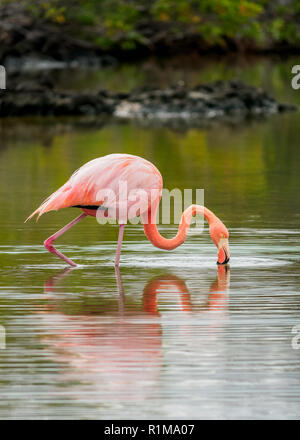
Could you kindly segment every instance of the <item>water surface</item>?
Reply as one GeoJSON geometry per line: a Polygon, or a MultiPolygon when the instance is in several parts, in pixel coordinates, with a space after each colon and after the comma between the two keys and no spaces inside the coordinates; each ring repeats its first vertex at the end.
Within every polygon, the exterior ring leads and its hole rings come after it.
{"type": "MultiPolygon", "coordinates": [[[[300,120],[298,113],[275,116],[265,121],[248,123],[240,126],[219,125],[210,129],[176,129],[111,123],[102,127],[82,125],[74,119],[0,120],[0,326],[6,333],[6,348],[0,349],[0,418],[225,418],[300,418],[300,351],[292,348],[293,327],[300,324],[299,274],[300,228],[299,188],[300,150],[300,120]],[[228,267],[216,267],[216,250],[210,239],[207,226],[202,233],[192,228],[185,244],[170,253],[155,248],[146,240],[141,225],[131,225],[126,228],[120,271],[114,271],[113,262],[118,231],[116,226],[101,226],[92,218],[85,219],[57,242],[57,247],[78,263],[78,268],[70,269],[43,248],[43,240],[79,214],[75,209],[46,214],[39,222],[23,223],[24,219],[79,166],[90,159],[114,152],[123,152],[140,155],[156,164],[163,176],[165,188],[205,188],[205,205],[218,215],[229,228],[232,258],[228,267]]],[[[179,61],[126,66],[97,72],[55,73],[61,88],[67,80],[72,88],[85,88],[88,80],[91,87],[101,82],[115,91],[143,85],[167,85],[168,81],[184,80],[191,85],[202,80],[239,77],[253,84],[261,84],[281,100],[300,104],[300,93],[290,88],[290,69],[293,61],[256,61],[251,64],[215,62],[186,65],[179,61]]],[[[162,225],[162,234],[170,237],[176,233],[176,225],[162,225]]]]}

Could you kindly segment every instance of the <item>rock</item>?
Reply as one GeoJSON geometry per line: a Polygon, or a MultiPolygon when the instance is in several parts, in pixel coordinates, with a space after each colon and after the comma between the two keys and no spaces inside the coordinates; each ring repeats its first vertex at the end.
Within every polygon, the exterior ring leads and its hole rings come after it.
{"type": "Polygon", "coordinates": [[[8,88],[0,92],[0,116],[61,115],[74,115],[91,117],[108,115],[120,120],[132,119],[147,122],[168,124],[172,121],[182,121],[186,124],[196,125],[206,120],[241,120],[251,117],[265,116],[275,113],[295,110],[294,106],[278,103],[264,91],[244,84],[239,81],[220,81],[210,84],[201,84],[189,90],[185,85],[174,86],[164,90],[144,88],[134,90],[130,93],[115,93],[105,90],[101,90],[93,92],[73,92],[55,90],[54,85],[46,74],[39,75],[26,80],[16,75],[10,79],[8,88]]]}
{"type": "Polygon", "coordinates": [[[71,67],[102,67],[116,64],[116,58],[100,49],[97,45],[82,39],[74,37],[69,24],[59,25],[48,21],[40,17],[36,18],[34,14],[19,1],[0,4],[0,64],[18,64],[18,71],[26,70],[30,64],[36,69],[42,69],[59,68],[58,62],[65,66],[66,64],[71,67]]]}
{"type": "Polygon", "coordinates": [[[224,119],[229,120],[232,116],[236,121],[237,117],[241,120],[249,117],[272,114],[276,112],[295,110],[294,107],[278,103],[271,97],[261,90],[244,84],[240,81],[218,81],[211,84],[201,84],[191,89],[187,89],[185,85],[175,86],[164,91],[158,90],[135,90],[131,93],[129,98],[125,105],[121,102],[117,104],[114,114],[117,118],[126,119],[148,120],[168,123],[172,119],[188,121],[192,124],[197,124],[197,119],[201,118],[201,120],[224,119]]]}
{"type": "Polygon", "coordinates": [[[109,115],[113,113],[115,106],[115,100],[102,94],[90,93],[61,92],[53,89],[53,84],[45,77],[39,82],[33,79],[26,80],[16,77],[10,79],[9,86],[6,90],[0,91],[0,116],[28,116],[39,115],[43,116],[54,115],[86,115],[88,116],[102,114],[109,115]]]}

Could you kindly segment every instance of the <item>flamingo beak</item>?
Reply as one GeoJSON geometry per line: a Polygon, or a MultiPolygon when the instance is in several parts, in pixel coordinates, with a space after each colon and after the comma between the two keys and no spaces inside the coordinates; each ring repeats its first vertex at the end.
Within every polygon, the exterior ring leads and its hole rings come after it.
{"type": "Polygon", "coordinates": [[[217,264],[226,264],[229,262],[230,256],[229,243],[227,238],[222,238],[219,240],[218,247],[219,250],[218,255],[218,259],[217,264]]]}

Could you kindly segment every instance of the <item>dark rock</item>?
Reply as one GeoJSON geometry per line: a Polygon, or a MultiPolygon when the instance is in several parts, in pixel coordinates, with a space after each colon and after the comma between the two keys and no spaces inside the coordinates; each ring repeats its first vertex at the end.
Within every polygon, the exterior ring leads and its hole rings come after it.
{"type": "Polygon", "coordinates": [[[0,63],[3,64],[8,57],[22,58],[27,56],[41,58],[46,57],[58,61],[66,62],[69,64],[73,62],[85,67],[102,67],[116,64],[116,58],[100,50],[97,45],[82,39],[73,36],[74,32],[71,25],[65,24],[60,25],[44,20],[40,17],[38,19],[20,2],[0,3],[0,63]]]}
{"type": "Polygon", "coordinates": [[[249,117],[266,116],[278,112],[291,111],[296,110],[294,106],[278,103],[264,91],[245,85],[239,81],[220,81],[210,84],[203,84],[190,89],[181,85],[163,90],[144,88],[134,90],[130,93],[115,93],[105,90],[101,90],[93,92],[71,92],[55,90],[53,84],[46,74],[34,77],[26,80],[16,75],[10,78],[8,89],[0,91],[0,116],[51,115],[61,116],[75,115],[92,117],[102,115],[111,115],[118,119],[132,119],[158,121],[168,123],[172,120],[183,120],[187,123],[195,124],[198,119],[205,120],[231,118],[242,120],[249,117]]]}
{"type": "Polygon", "coordinates": [[[127,99],[117,104],[114,113],[117,118],[126,119],[147,119],[153,123],[155,120],[169,124],[171,120],[184,120],[194,124],[197,118],[206,119],[228,119],[233,118],[242,120],[250,117],[265,116],[278,112],[295,110],[294,107],[278,103],[264,91],[244,84],[240,81],[218,81],[212,84],[201,84],[189,90],[185,85],[174,86],[163,91],[142,89],[133,91],[127,99]]]}
{"type": "Polygon", "coordinates": [[[278,112],[290,112],[297,111],[297,109],[298,109],[296,105],[284,104],[279,103],[278,106],[278,112]]]}

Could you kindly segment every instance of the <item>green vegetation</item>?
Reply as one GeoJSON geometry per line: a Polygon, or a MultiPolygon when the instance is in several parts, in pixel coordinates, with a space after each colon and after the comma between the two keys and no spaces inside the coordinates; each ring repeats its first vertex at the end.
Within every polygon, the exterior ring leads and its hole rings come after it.
{"type": "Polygon", "coordinates": [[[297,46],[300,42],[300,0],[287,0],[283,1],[275,0],[207,0],[20,0],[36,17],[62,25],[69,25],[73,32],[78,36],[92,42],[104,49],[116,46],[130,50],[142,45],[151,46],[160,38],[167,42],[173,42],[189,37],[199,37],[205,44],[212,45],[216,44],[225,47],[233,41],[239,46],[247,45],[264,48],[283,42],[297,46]]]}

